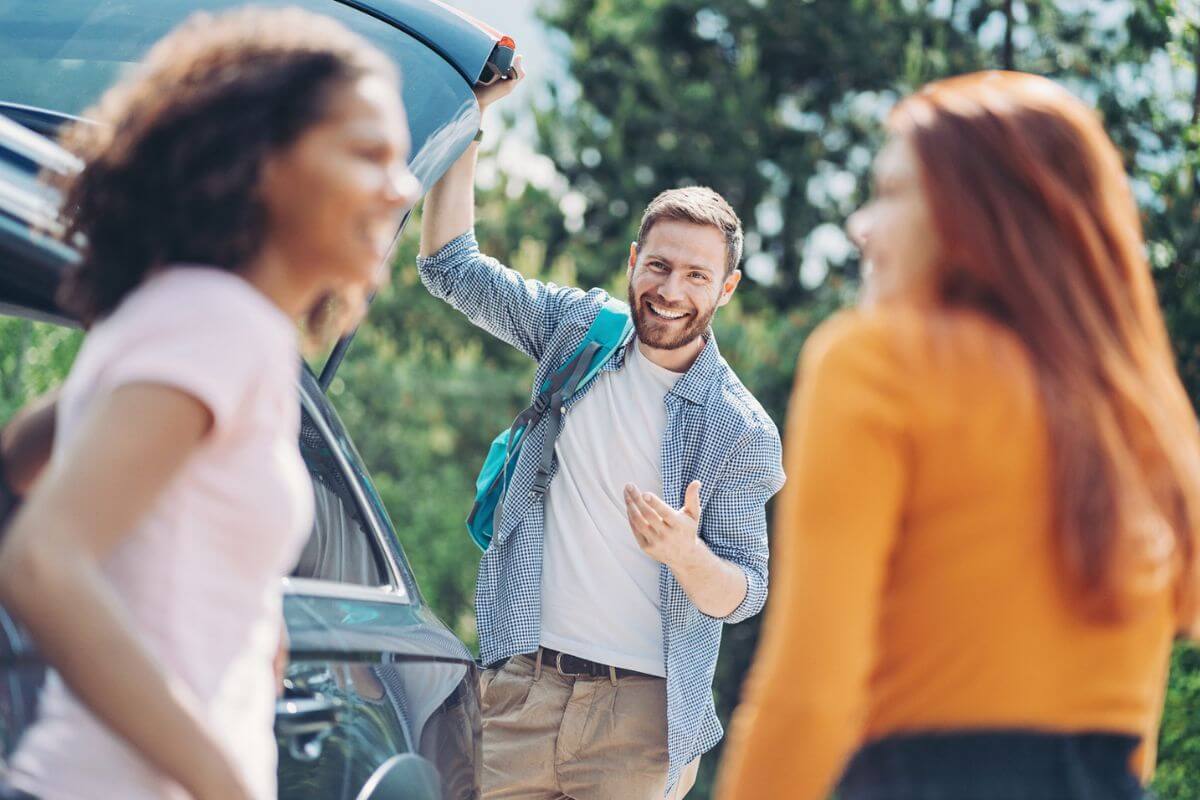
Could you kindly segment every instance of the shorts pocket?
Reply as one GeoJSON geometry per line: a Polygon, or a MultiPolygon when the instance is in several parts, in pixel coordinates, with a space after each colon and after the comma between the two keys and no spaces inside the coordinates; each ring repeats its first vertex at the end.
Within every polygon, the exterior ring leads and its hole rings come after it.
{"type": "Polygon", "coordinates": [[[514,670],[512,660],[493,671],[493,675],[487,682],[481,697],[481,711],[486,719],[496,719],[521,708],[528,696],[533,684],[532,674],[526,674],[519,670],[514,670]]]}

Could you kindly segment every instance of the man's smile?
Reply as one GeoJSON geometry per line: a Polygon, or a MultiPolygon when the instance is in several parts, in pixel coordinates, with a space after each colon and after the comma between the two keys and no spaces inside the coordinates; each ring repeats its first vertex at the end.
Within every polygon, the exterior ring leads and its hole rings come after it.
{"type": "Polygon", "coordinates": [[[678,311],[666,309],[655,305],[648,300],[644,302],[646,306],[654,315],[667,320],[678,320],[688,316],[688,312],[684,311],[678,311]]]}

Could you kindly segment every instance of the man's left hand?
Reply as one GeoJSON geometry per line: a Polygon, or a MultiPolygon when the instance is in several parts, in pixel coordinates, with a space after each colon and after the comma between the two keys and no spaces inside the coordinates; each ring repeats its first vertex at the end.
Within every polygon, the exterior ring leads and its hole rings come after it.
{"type": "Polygon", "coordinates": [[[684,563],[694,555],[700,543],[698,536],[700,517],[700,481],[692,481],[687,487],[683,507],[678,510],[672,508],[659,497],[649,492],[643,492],[630,483],[624,487],[624,497],[632,532],[642,550],[648,555],[669,567],[684,563]]]}
{"type": "Polygon", "coordinates": [[[515,57],[509,74],[494,81],[488,85],[475,88],[475,93],[481,112],[485,111],[490,105],[512,93],[516,89],[518,84],[524,80],[526,74],[523,64],[523,56],[519,54],[515,57]]]}

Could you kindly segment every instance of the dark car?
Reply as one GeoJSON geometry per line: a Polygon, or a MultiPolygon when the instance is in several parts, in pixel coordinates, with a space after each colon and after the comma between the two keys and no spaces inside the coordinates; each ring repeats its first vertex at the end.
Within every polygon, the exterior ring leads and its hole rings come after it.
{"type": "MultiPolygon", "coordinates": [[[[397,535],[362,462],[324,392],[345,348],[342,342],[318,377],[305,366],[298,387],[302,416],[301,449],[313,481],[317,512],[314,530],[293,576],[283,583],[291,662],[276,717],[281,798],[473,798],[479,795],[480,725],[476,667],[470,652],[424,603],[397,535]]],[[[41,172],[78,169],[75,159],[48,139],[65,120],[74,118],[159,38],[191,12],[237,6],[225,0],[58,0],[52,3],[0,0],[0,313],[68,326],[75,324],[53,302],[57,281],[78,255],[55,239],[59,197],[36,178],[41,172]]],[[[290,0],[276,5],[297,5],[334,17],[381,48],[400,66],[413,143],[410,167],[425,186],[431,186],[469,144],[480,122],[472,87],[507,70],[512,56],[512,41],[432,0],[290,0]]],[[[18,625],[0,608],[0,768],[36,714],[36,698],[45,669],[18,625]]]]}

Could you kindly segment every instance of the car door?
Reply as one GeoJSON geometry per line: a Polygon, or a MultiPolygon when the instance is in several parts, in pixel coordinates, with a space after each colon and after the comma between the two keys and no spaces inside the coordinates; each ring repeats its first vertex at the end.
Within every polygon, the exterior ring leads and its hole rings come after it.
{"type": "Polygon", "coordinates": [[[357,798],[368,787],[390,775],[386,797],[463,799],[479,796],[480,724],[476,666],[469,651],[424,604],[395,534],[361,462],[335,412],[308,372],[301,381],[302,415],[301,451],[314,483],[315,529],[285,587],[285,614],[291,643],[284,695],[277,711],[281,797],[357,798]]]}

